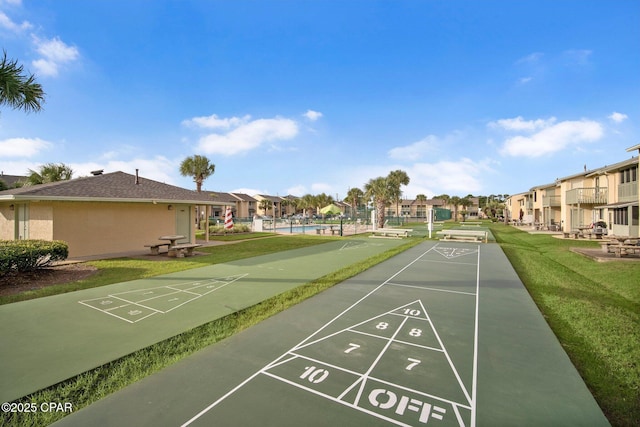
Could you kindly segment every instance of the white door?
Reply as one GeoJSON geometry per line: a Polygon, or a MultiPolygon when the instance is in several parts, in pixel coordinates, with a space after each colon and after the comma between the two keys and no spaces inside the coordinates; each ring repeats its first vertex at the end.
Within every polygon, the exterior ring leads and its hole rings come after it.
{"type": "Polygon", "coordinates": [[[25,204],[15,204],[16,216],[16,221],[15,238],[18,240],[24,240],[29,238],[29,206],[25,204]]]}
{"type": "Polygon", "coordinates": [[[176,243],[190,243],[191,236],[192,218],[192,207],[188,205],[177,205],[176,210],[176,234],[185,236],[185,239],[179,241],[176,243]]]}

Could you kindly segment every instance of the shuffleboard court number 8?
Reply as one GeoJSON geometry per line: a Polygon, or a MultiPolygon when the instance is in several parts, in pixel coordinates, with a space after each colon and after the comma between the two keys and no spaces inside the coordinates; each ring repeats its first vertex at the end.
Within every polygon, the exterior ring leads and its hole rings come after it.
{"type": "Polygon", "coordinates": [[[422,334],[422,330],[417,328],[412,328],[409,333],[410,336],[415,337],[420,337],[422,334]]]}
{"type": "Polygon", "coordinates": [[[389,324],[385,322],[381,322],[376,325],[376,327],[377,329],[384,330],[388,328],[389,324]]]}

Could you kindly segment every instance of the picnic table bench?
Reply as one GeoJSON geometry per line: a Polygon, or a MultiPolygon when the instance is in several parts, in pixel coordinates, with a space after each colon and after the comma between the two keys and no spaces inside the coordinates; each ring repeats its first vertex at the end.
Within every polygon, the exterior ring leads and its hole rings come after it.
{"type": "Polygon", "coordinates": [[[341,232],[340,231],[339,227],[335,226],[330,226],[328,227],[318,227],[316,230],[316,234],[320,235],[321,234],[325,234],[327,230],[331,233],[331,235],[339,234],[341,232]]]}
{"type": "Polygon", "coordinates": [[[488,240],[488,232],[483,230],[451,229],[439,231],[437,233],[443,240],[456,239],[471,240],[476,241],[481,240],[486,243],[488,240]]]}
{"type": "Polygon", "coordinates": [[[407,229],[385,228],[380,228],[372,231],[372,237],[396,237],[394,238],[408,237],[409,233],[413,231],[412,229],[407,229]]]}
{"type": "Polygon", "coordinates": [[[569,238],[573,236],[574,239],[578,239],[579,237],[583,237],[583,232],[580,230],[573,230],[569,231],[565,231],[563,232],[564,238],[569,238]]]}
{"type": "Polygon", "coordinates": [[[631,240],[624,238],[615,239],[606,241],[600,243],[602,248],[603,252],[610,253],[614,253],[617,258],[627,255],[636,254],[640,254],[640,245],[631,243],[631,240]]]}
{"type": "Polygon", "coordinates": [[[168,255],[174,257],[183,258],[181,257],[189,256],[193,255],[193,250],[198,247],[203,246],[200,244],[194,244],[188,243],[186,244],[180,244],[169,247],[169,251],[168,255]]]}
{"type": "Polygon", "coordinates": [[[159,255],[159,251],[160,247],[165,246],[167,246],[168,249],[170,245],[170,243],[157,243],[155,244],[148,244],[143,246],[148,247],[149,247],[152,255],[159,255]]]}
{"type": "Polygon", "coordinates": [[[478,227],[482,225],[482,222],[478,221],[466,221],[459,224],[463,227],[478,227]]]}

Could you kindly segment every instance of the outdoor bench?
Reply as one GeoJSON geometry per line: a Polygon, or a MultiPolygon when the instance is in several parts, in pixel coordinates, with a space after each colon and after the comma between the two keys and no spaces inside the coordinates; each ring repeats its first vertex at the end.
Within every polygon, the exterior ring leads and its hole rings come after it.
{"type": "Polygon", "coordinates": [[[384,228],[380,228],[372,231],[373,235],[370,237],[394,237],[398,238],[403,237],[408,237],[409,232],[414,231],[411,229],[404,229],[384,228]]]}
{"type": "Polygon", "coordinates": [[[477,230],[468,230],[452,229],[439,231],[438,230],[437,235],[442,236],[443,240],[456,239],[472,240],[475,241],[481,240],[486,243],[488,240],[488,235],[487,231],[477,230]]]}
{"type": "Polygon", "coordinates": [[[640,245],[625,244],[621,244],[617,242],[613,241],[603,242],[601,244],[603,252],[609,253],[613,253],[619,258],[626,255],[635,254],[640,254],[640,245]]]}
{"type": "Polygon", "coordinates": [[[578,238],[583,236],[582,232],[580,231],[572,230],[574,231],[565,231],[563,232],[564,238],[568,238],[572,236],[573,236],[574,239],[578,239],[578,238]]]}
{"type": "Polygon", "coordinates": [[[178,244],[180,245],[170,246],[169,249],[169,256],[172,256],[180,258],[193,255],[193,250],[198,247],[203,246],[200,244],[178,244]]]}
{"type": "Polygon", "coordinates": [[[149,247],[152,255],[159,255],[159,251],[160,247],[165,246],[167,246],[167,249],[170,245],[170,243],[158,243],[154,244],[148,244],[143,246],[148,247],[149,247]]]}
{"type": "Polygon", "coordinates": [[[613,245],[608,248],[614,252],[616,257],[621,257],[625,255],[636,254],[640,254],[640,246],[634,245],[613,245]]]}

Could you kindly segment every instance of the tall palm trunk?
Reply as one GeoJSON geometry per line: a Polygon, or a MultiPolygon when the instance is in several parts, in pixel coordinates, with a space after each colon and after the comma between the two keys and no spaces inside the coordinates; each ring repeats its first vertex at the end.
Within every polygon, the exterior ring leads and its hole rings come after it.
{"type": "Polygon", "coordinates": [[[385,219],[385,211],[386,203],[384,199],[380,200],[376,200],[377,222],[377,226],[378,228],[382,228],[384,227],[385,219]]]}

